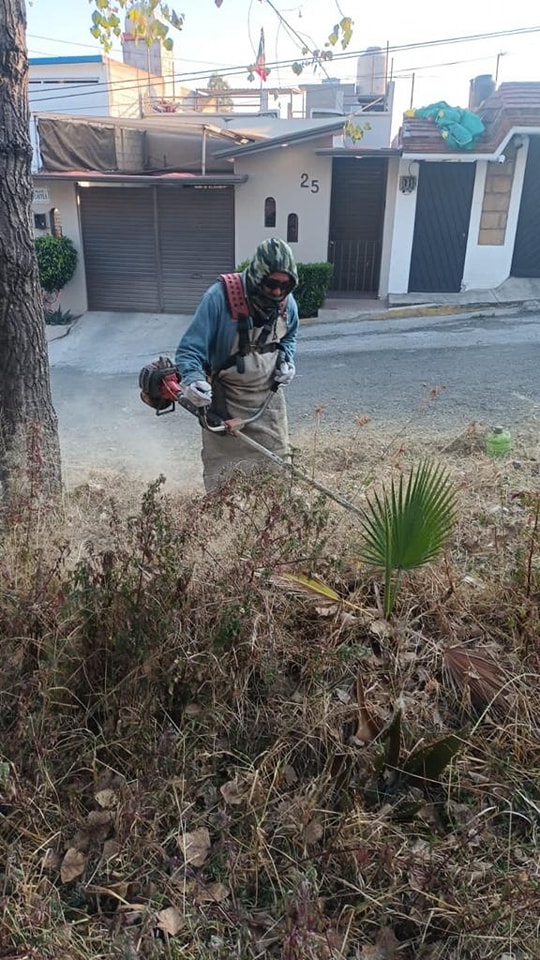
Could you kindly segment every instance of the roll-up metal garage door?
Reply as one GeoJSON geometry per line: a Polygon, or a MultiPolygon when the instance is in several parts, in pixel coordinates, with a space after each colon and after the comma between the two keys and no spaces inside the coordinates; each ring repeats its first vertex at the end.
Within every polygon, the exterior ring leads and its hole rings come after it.
{"type": "Polygon", "coordinates": [[[234,188],[205,186],[201,189],[166,186],[132,187],[80,187],[79,194],[89,310],[192,313],[204,291],[220,273],[234,269],[234,188]]]}
{"type": "Polygon", "coordinates": [[[222,273],[234,269],[234,191],[232,187],[192,187],[179,190],[171,188],[158,188],[159,255],[162,277],[164,312],[187,313],[195,308],[202,293],[222,273]]]}
{"type": "Polygon", "coordinates": [[[154,190],[146,188],[99,188],[89,187],[79,189],[81,220],[89,310],[153,312],[160,310],[157,257],[154,239],[154,190]]]}

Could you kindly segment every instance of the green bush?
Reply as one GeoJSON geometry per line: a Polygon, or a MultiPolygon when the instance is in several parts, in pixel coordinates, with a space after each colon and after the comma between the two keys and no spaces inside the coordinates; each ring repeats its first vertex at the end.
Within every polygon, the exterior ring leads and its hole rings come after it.
{"type": "Polygon", "coordinates": [[[319,309],[324,303],[333,275],[333,264],[326,262],[297,264],[299,283],[294,293],[298,306],[300,318],[317,317],[319,309]]]}
{"type": "MultiPolygon", "coordinates": [[[[324,303],[333,275],[333,264],[326,262],[314,263],[297,263],[299,282],[294,292],[294,296],[298,305],[299,317],[304,318],[317,317],[319,309],[324,303]]],[[[241,262],[236,268],[238,272],[243,272],[251,261],[248,259],[241,262]]]]}
{"type": "Polygon", "coordinates": [[[77,251],[71,240],[66,237],[60,236],[45,235],[36,239],[35,244],[41,287],[47,293],[53,293],[61,290],[72,278],[76,269],[78,257],[77,251]]]}

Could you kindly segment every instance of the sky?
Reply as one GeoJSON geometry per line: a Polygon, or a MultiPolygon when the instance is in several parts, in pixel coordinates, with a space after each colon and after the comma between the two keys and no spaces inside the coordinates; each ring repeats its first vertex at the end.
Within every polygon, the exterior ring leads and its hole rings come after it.
{"type": "MultiPolygon", "coordinates": [[[[328,75],[349,83],[356,78],[357,53],[369,46],[393,47],[455,37],[539,26],[538,32],[522,36],[507,36],[390,52],[390,63],[395,81],[394,126],[412,102],[416,108],[443,99],[455,106],[467,106],[470,79],[479,74],[495,74],[498,65],[498,82],[540,80],[540,10],[534,0],[522,0],[513,7],[504,0],[457,0],[442,9],[431,0],[418,0],[410,5],[390,0],[384,5],[363,5],[356,0],[270,0],[248,0],[224,0],[219,10],[213,0],[168,0],[177,13],[186,14],[183,32],[172,31],[178,80],[187,87],[205,87],[209,73],[237,66],[238,74],[228,78],[231,86],[248,86],[246,66],[255,60],[261,28],[265,28],[266,62],[300,58],[303,37],[310,48],[322,48],[334,24],[345,14],[355,21],[353,37],[344,57],[325,65],[327,71],[306,69],[298,79],[288,67],[273,67],[267,84],[285,86],[306,82],[318,82],[328,75]],[[207,77],[194,78],[196,71],[206,71],[207,77]]],[[[103,52],[89,33],[94,6],[89,0],[34,0],[27,8],[29,53],[30,57],[80,55],[103,52]]],[[[120,44],[110,54],[121,59],[120,44]]]]}

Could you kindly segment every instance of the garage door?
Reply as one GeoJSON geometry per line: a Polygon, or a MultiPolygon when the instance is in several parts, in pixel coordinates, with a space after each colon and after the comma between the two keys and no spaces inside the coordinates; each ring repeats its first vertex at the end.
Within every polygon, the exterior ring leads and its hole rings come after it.
{"type": "Polygon", "coordinates": [[[234,269],[234,189],[230,187],[97,187],[79,188],[80,205],[89,310],[192,313],[205,289],[219,273],[234,269]]]}

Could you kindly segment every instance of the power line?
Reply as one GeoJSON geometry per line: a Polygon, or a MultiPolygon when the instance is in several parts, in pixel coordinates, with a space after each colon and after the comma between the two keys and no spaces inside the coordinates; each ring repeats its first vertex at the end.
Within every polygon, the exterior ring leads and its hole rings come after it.
{"type": "MultiPolygon", "coordinates": [[[[58,38],[54,38],[31,34],[27,33],[27,40],[32,39],[41,40],[53,43],[58,43],[71,46],[87,48],[91,50],[97,55],[101,54],[105,56],[109,56],[109,54],[104,54],[103,47],[99,44],[90,44],[81,42],[64,40],[58,38]]],[[[175,57],[174,62],[193,63],[202,63],[215,68],[227,67],[235,66],[228,63],[216,63],[212,61],[197,60],[193,60],[183,57],[175,57]]],[[[43,51],[33,51],[44,56],[51,56],[50,53],[43,51]]],[[[114,60],[114,57],[109,58],[114,60]]]]}
{"type": "MultiPolygon", "coordinates": [[[[301,45],[301,51],[303,55],[305,50],[307,49],[307,45],[304,39],[289,23],[279,10],[275,6],[271,0],[266,0],[267,5],[272,9],[289,34],[291,36],[299,41],[301,45]]],[[[312,52],[313,58],[317,61],[329,80],[330,77],[326,68],[320,57],[316,57],[314,52],[312,52]]],[[[307,37],[309,41],[311,38],[307,37]]]]}
{"type": "MultiPolygon", "coordinates": [[[[397,81],[409,80],[414,74],[424,70],[438,68],[451,67],[467,63],[485,62],[487,60],[493,59],[493,56],[487,56],[476,58],[471,58],[441,63],[441,62],[418,66],[413,66],[403,67],[394,73],[393,79],[397,81]]],[[[253,99],[246,97],[242,99],[234,97],[237,106],[254,107],[253,99]]],[[[67,116],[74,114],[80,111],[84,111],[88,109],[90,105],[82,105],[84,106],[73,107],[67,116]]],[[[87,91],[88,95],[102,93],[104,88],[97,85],[94,89],[87,91]]],[[[40,112],[36,108],[41,101],[33,101],[31,105],[34,112],[40,112]]],[[[386,74],[374,74],[371,79],[385,79],[386,74]]],[[[141,85],[143,89],[147,90],[147,85],[146,81],[141,81],[141,85]]],[[[177,101],[181,103],[183,100],[190,99],[185,97],[176,97],[177,101]]],[[[61,99],[60,93],[57,97],[52,97],[49,99],[61,99]]],[[[349,82],[354,82],[355,77],[351,77],[349,82]]]]}
{"type": "MultiPolygon", "coordinates": [[[[512,30],[495,32],[434,40],[388,47],[388,52],[396,52],[417,49],[422,49],[462,42],[472,42],[480,40],[520,35],[527,35],[540,32],[540,25],[512,30]]],[[[87,84],[78,85],[86,91],[82,93],[65,94],[61,99],[69,99],[79,97],[95,95],[98,91],[102,93],[109,90],[135,89],[149,84],[147,78],[143,80],[131,81],[113,81],[107,84],[99,85],[98,89],[88,90],[87,84]]],[[[212,71],[195,71],[191,73],[179,73],[169,76],[169,80],[188,82],[207,79],[212,71]]],[[[238,65],[220,71],[221,76],[239,76],[246,72],[246,65],[238,65]]],[[[343,61],[361,56],[366,51],[352,51],[347,53],[335,55],[334,60],[343,61]]],[[[268,68],[289,66],[298,61],[290,60],[284,60],[267,64],[268,68]]],[[[43,103],[53,100],[59,100],[58,95],[40,98],[39,102],[43,103]]],[[[77,85],[73,85],[67,89],[77,90],[77,85]]],[[[305,62],[309,63],[306,57],[305,62]]]]}
{"type": "MultiPolygon", "coordinates": [[[[500,31],[487,32],[476,34],[457,36],[447,38],[400,45],[390,45],[386,48],[388,52],[398,52],[413,49],[420,49],[432,46],[443,45],[461,42],[470,42],[480,40],[501,38],[502,37],[526,35],[539,32],[540,26],[532,26],[500,31]]],[[[70,41],[38,35],[27,34],[28,38],[92,49],[95,53],[100,52],[100,47],[93,44],[79,43],[75,41],[70,41]]],[[[357,50],[350,52],[338,53],[333,55],[332,60],[339,60],[361,55],[366,50],[357,50]]],[[[187,60],[183,58],[175,58],[180,62],[207,63],[214,66],[236,69],[239,65],[219,64],[208,61],[194,60],[187,60]]],[[[268,66],[291,64],[297,61],[292,59],[270,64],[268,66]]]]}

